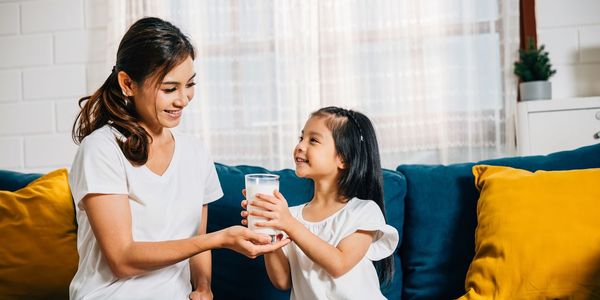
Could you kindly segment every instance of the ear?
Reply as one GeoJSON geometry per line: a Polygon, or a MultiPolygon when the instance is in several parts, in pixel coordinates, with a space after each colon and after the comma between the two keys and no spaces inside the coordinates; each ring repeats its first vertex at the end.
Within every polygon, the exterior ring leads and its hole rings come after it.
{"type": "Polygon", "coordinates": [[[131,79],[129,75],[123,71],[119,71],[117,77],[118,75],[118,82],[124,96],[134,96],[135,88],[135,82],[131,79]]]}
{"type": "Polygon", "coordinates": [[[346,168],[345,164],[340,155],[336,154],[336,164],[338,169],[342,170],[346,168]]]}

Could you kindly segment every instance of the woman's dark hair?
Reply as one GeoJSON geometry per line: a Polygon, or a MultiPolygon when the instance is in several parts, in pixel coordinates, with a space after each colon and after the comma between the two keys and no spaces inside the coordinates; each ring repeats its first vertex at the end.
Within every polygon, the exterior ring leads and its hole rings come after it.
{"type": "Polygon", "coordinates": [[[90,96],[84,97],[79,100],[80,111],[74,122],[72,133],[73,140],[78,144],[87,136],[100,127],[109,124],[123,134],[124,139],[117,141],[126,158],[134,165],[144,165],[148,158],[148,147],[151,142],[151,137],[139,123],[139,117],[130,98],[124,95],[118,81],[118,73],[123,70],[137,85],[143,85],[147,79],[154,78],[151,83],[157,85],[162,81],[168,72],[189,57],[195,59],[195,51],[190,41],[177,27],[166,21],[152,17],[139,19],[130,27],[121,40],[117,52],[116,63],[111,73],[99,89],[90,96]]]}
{"type": "MultiPolygon", "coordinates": [[[[312,113],[310,117],[326,117],[326,126],[331,130],[337,153],[344,163],[345,168],[341,170],[338,184],[341,195],[349,199],[355,197],[365,200],[373,200],[380,208],[385,218],[385,211],[383,193],[383,181],[378,144],[374,128],[370,120],[363,113],[332,106],[319,109],[312,113]]],[[[374,263],[379,276],[380,283],[387,286],[391,283],[394,271],[393,257],[391,256],[374,263]]]]}

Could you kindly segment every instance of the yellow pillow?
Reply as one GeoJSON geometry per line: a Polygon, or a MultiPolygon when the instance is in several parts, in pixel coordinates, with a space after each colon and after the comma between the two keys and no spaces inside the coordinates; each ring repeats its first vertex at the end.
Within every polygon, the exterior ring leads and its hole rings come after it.
{"type": "Polygon", "coordinates": [[[76,236],[77,230],[74,213],[74,208],[68,182],[67,169],[60,169],[47,174],[32,182],[27,186],[15,192],[0,191],[0,299],[68,299],[68,288],[77,268],[78,256],[76,245],[76,236]]]}
{"type": "Polygon", "coordinates": [[[466,294],[459,299],[600,299],[600,169],[592,169],[561,171],[538,171],[534,173],[507,167],[480,165],[473,167],[476,186],[481,192],[478,204],[478,225],[475,238],[476,253],[468,271],[465,282],[466,294]]]}

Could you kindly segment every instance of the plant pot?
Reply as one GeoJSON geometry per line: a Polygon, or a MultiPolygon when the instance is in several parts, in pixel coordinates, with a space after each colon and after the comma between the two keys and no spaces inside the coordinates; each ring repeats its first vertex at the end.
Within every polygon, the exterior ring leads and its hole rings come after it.
{"type": "Polygon", "coordinates": [[[548,100],[552,98],[551,82],[547,81],[532,81],[528,82],[524,82],[520,83],[520,97],[521,101],[535,100],[539,100],[544,99],[548,100]]]}

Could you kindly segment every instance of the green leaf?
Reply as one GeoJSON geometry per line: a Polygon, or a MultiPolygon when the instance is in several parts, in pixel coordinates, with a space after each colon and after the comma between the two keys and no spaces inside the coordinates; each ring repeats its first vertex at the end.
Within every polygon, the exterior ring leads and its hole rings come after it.
{"type": "Polygon", "coordinates": [[[519,49],[519,61],[514,63],[514,74],[520,78],[522,82],[543,80],[547,80],[557,72],[552,67],[549,57],[549,53],[545,50],[545,46],[543,45],[536,49],[534,39],[529,37],[527,49],[519,49]]]}

